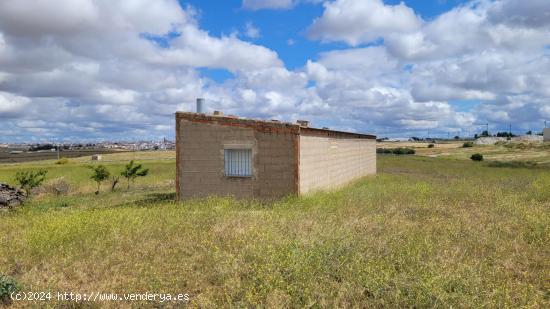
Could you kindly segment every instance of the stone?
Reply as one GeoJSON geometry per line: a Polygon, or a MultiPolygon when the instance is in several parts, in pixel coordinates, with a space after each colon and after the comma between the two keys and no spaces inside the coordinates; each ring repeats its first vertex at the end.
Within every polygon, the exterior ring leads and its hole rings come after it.
{"type": "Polygon", "coordinates": [[[5,208],[18,206],[22,204],[25,200],[25,196],[23,192],[6,184],[0,183],[0,208],[5,208]]]}

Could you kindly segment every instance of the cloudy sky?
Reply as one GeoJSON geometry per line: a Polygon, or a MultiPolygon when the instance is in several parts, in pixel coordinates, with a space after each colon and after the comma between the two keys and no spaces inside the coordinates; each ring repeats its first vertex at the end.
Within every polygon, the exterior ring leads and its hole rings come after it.
{"type": "Polygon", "coordinates": [[[309,119],[314,125],[395,137],[438,135],[467,135],[482,130],[481,124],[489,123],[491,131],[506,130],[511,123],[515,133],[541,130],[545,120],[550,121],[550,0],[488,0],[470,1],[448,0],[236,0],[217,1],[135,0],[121,1],[95,0],[1,0],[0,8],[0,141],[143,139],[173,138],[173,112],[193,111],[195,98],[206,97],[208,109],[247,117],[288,120],[309,119]]]}

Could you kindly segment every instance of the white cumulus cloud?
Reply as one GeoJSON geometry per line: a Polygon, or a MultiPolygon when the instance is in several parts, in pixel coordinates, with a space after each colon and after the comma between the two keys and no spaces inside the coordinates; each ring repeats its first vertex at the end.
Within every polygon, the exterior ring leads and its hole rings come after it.
{"type": "Polygon", "coordinates": [[[339,0],[331,2],[324,2],[325,9],[323,15],[314,21],[308,32],[311,38],[326,41],[343,41],[354,46],[363,43],[367,43],[390,34],[397,33],[406,33],[413,32],[421,26],[422,20],[415,14],[413,10],[402,3],[397,5],[385,5],[382,0],[339,0]]]}

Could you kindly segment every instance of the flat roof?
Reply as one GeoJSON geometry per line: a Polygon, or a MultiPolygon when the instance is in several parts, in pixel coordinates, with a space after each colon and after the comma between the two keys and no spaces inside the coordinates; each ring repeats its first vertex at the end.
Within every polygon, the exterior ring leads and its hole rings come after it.
{"type": "Polygon", "coordinates": [[[184,119],[192,122],[203,123],[215,123],[220,125],[250,128],[258,131],[268,133],[289,133],[310,136],[319,136],[339,138],[353,138],[376,139],[376,135],[349,132],[300,126],[299,124],[277,121],[270,121],[244,118],[228,115],[211,115],[199,113],[187,112],[175,112],[176,119],[184,119]]]}

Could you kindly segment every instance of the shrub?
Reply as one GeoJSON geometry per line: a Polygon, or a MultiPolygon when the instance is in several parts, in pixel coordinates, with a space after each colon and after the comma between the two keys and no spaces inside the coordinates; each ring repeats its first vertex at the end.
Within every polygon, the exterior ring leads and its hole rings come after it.
{"type": "Polygon", "coordinates": [[[406,154],[405,153],[405,152],[404,148],[396,148],[392,150],[392,153],[398,155],[406,154]]]}
{"type": "Polygon", "coordinates": [[[470,141],[466,142],[465,142],[462,147],[465,148],[473,147],[474,145],[474,143],[470,141]]]}
{"type": "Polygon", "coordinates": [[[482,154],[476,153],[477,154],[473,154],[470,158],[471,160],[476,161],[483,161],[483,159],[484,159],[482,154]]]}
{"type": "Polygon", "coordinates": [[[430,144],[429,143],[428,148],[433,148],[436,146],[434,144],[430,144]]]}
{"type": "Polygon", "coordinates": [[[505,137],[510,138],[515,136],[512,133],[508,132],[499,132],[495,135],[498,137],[505,137]]]}
{"type": "Polygon", "coordinates": [[[490,167],[501,168],[536,168],[540,166],[537,162],[529,161],[494,161],[489,163],[486,165],[490,167]]]}
{"type": "Polygon", "coordinates": [[[31,193],[32,189],[40,186],[45,179],[47,172],[46,170],[40,170],[36,171],[23,171],[17,172],[15,178],[21,189],[25,191],[27,197],[29,197],[31,193]]]}
{"type": "Polygon", "coordinates": [[[406,155],[415,154],[415,150],[410,148],[406,148],[398,147],[400,148],[389,149],[381,148],[377,149],[377,153],[382,154],[389,154],[402,155],[406,155]]]}
{"type": "Polygon", "coordinates": [[[4,304],[7,305],[11,303],[11,296],[10,296],[13,292],[17,292],[19,289],[17,282],[12,278],[7,276],[1,275],[0,276],[0,304],[4,304]]]}
{"type": "Polygon", "coordinates": [[[410,148],[400,148],[402,147],[393,149],[392,153],[398,155],[404,155],[411,154],[415,154],[415,150],[410,148]]]}
{"type": "Polygon", "coordinates": [[[392,154],[392,149],[380,148],[378,148],[377,151],[378,154],[392,154]]]}
{"type": "Polygon", "coordinates": [[[55,162],[55,164],[62,165],[69,163],[69,160],[66,158],[64,157],[60,159],[55,162]]]}

